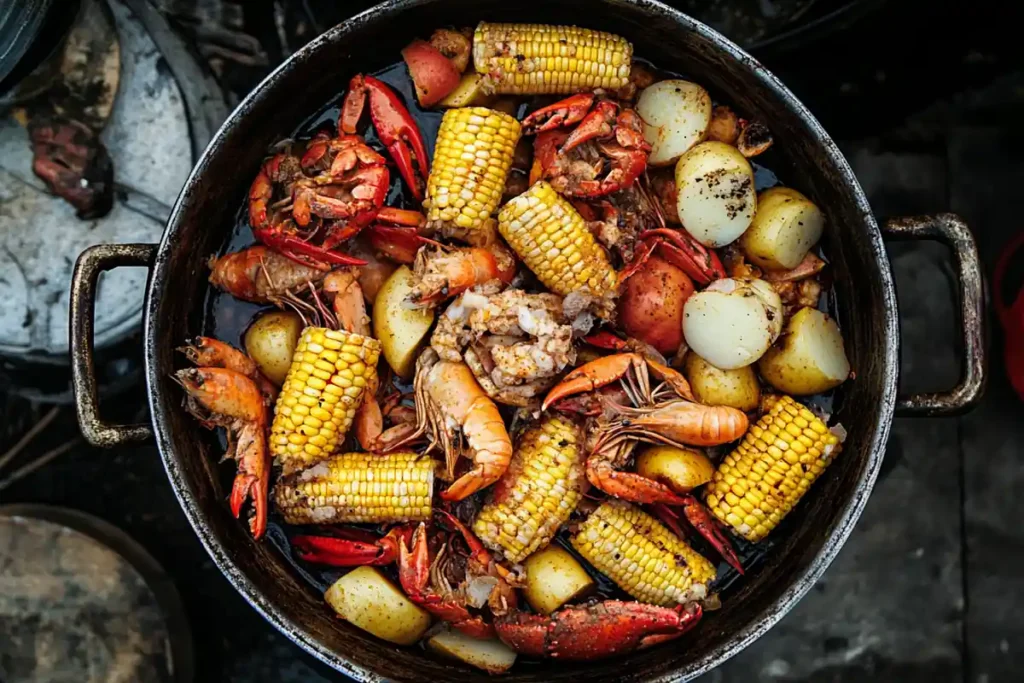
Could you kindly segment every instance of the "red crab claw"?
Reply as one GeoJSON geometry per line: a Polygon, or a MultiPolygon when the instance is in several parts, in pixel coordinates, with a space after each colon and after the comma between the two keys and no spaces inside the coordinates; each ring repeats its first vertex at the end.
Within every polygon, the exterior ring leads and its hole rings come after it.
{"type": "Polygon", "coordinates": [[[567,98],[533,112],[522,121],[522,132],[526,135],[548,131],[582,121],[590,110],[594,99],[593,93],[581,93],[567,98]]]}
{"type": "Polygon", "coordinates": [[[395,261],[409,265],[414,263],[417,251],[426,240],[419,234],[418,229],[424,224],[424,215],[416,211],[384,207],[377,214],[377,220],[391,225],[374,224],[369,227],[370,242],[374,249],[395,261]]]}
{"type": "Polygon", "coordinates": [[[560,153],[565,154],[584,142],[597,138],[605,139],[612,137],[614,130],[613,124],[617,121],[618,107],[615,103],[608,100],[601,100],[582,120],[565,141],[560,149],[560,153]]]}
{"type": "Polygon", "coordinates": [[[326,249],[308,242],[280,227],[254,229],[253,233],[257,240],[286,257],[298,263],[324,271],[329,271],[335,266],[358,266],[367,265],[366,261],[339,252],[326,249]]]}
{"type": "Polygon", "coordinates": [[[413,535],[413,525],[402,525],[392,529],[382,538],[370,532],[356,529],[336,529],[333,536],[303,535],[295,536],[290,543],[300,560],[312,563],[340,567],[371,565],[381,566],[391,564],[399,559],[400,547],[403,542],[407,542],[413,535]]]}
{"type": "Polygon", "coordinates": [[[613,350],[625,350],[628,345],[625,340],[606,330],[603,330],[583,338],[583,342],[602,349],[613,350]]]}
{"type": "Polygon", "coordinates": [[[514,612],[496,619],[495,626],[498,637],[514,650],[524,655],[576,661],[593,660],[641,649],[677,638],[693,628],[702,617],[702,608],[696,603],[670,608],[635,602],[609,600],[589,605],[576,605],[564,608],[548,616],[518,612],[514,612]]]}
{"type": "MultiPolygon", "coordinates": [[[[741,575],[745,573],[741,562],[730,540],[720,529],[716,521],[704,505],[691,495],[683,495],[683,512],[691,526],[699,532],[719,553],[725,561],[741,575]]],[[[685,537],[680,525],[678,511],[661,504],[656,504],[651,507],[658,518],[678,536],[685,537]]]]}
{"type": "Polygon", "coordinates": [[[430,573],[431,561],[427,542],[426,525],[421,522],[413,534],[411,551],[403,539],[399,546],[399,580],[406,595],[414,602],[467,635],[483,639],[495,637],[493,625],[487,622],[479,615],[473,616],[465,605],[453,599],[447,599],[436,593],[430,588],[430,573]]]}
{"type": "Polygon", "coordinates": [[[596,359],[585,364],[568,373],[563,380],[551,389],[545,398],[542,405],[542,411],[546,411],[550,406],[567,397],[580,393],[592,391],[616,381],[625,375],[629,368],[638,365],[642,365],[646,362],[643,357],[635,353],[621,353],[596,359]]]}
{"type": "Polygon", "coordinates": [[[344,101],[338,127],[343,134],[354,134],[368,95],[370,107],[370,116],[379,138],[388,150],[415,199],[422,202],[424,184],[429,172],[427,152],[420,132],[413,118],[395,93],[381,81],[371,76],[359,74],[353,77],[349,85],[349,91],[344,101]]]}
{"type": "MultiPolygon", "coordinates": [[[[667,261],[679,268],[697,283],[703,286],[715,280],[726,277],[726,272],[716,252],[708,249],[699,243],[683,230],[677,230],[669,228],[658,228],[640,233],[639,240],[653,239],[660,255],[667,261]]],[[[651,250],[645,250],[643,260],[650,256],[651,250]]],[[[631,264],[630,268],[635,272],[635,267],[631,264]]]]}

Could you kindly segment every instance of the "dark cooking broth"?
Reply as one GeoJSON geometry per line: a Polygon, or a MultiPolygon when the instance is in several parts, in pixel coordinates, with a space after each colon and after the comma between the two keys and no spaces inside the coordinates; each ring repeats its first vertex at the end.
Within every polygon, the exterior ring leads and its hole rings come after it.
{"type": "MultiPolygon", "coordinates": [[[[204,304],[203,334],[241,347],[245,330],[257,315],[270,307],[240,301],[226,294],[208,287],[204,304]]],[[[288,538],[297,533],[316,533],[317,529],[289,527],[272,511],[266,538],[311,586],[321,593],[345,572],[304,565],[293,557],[288,538]]],[[[398,62],[374,75],[397,90],[419,126],[431,157],[442,113],[420,109],[413,95],[411,83],[403,63],[398,62]]],[[[346,83],[338,82],[339,92],[292,132],[291,139],[307,140],[321,130],[335,130],[346,83]]],[[[729,534],[748,573],[755,572],[772,555],[773,539],[784,535],[793,521],[791,517],[784,520],[772,537],[755,545],[729,534]]],[[[414,209],[420,208],[406,191],[366,115],[362,123],[362,132],[371,146],[384,154],[392,168],[392,186],[386,205],[414,209]]],[[[251,246],[254,242],[247,218],[247,206],[241,197],[234,224],[218,256],[251,246]]],[[[757,191],[781,184],[772,168],[784,169],[785,165],[777,150],[770,150],[752,163],[757,191]]],[[[713,589],[720,592],[725,606],[742,577],[724,562],[718,561],[718,578],[713,589]]],[[[596,579],[599,598],[631,599],[605,576],[595,571],[585,562],[581,562],[596,579]]],[[[821,412],[832,414],[837,410],[842,397],[841,390],[803,400],[821,412]]],[[[836,306],[834,289],[826,286],[818,307],[835,317],[836,306]]],[[[531,98],[520,103],[516,110],[520,120],[531,108],[553,101],[557,98],[531,98]]],[[[704,556],[713,559],[719,556],[695,532],[688,539],[704,556]]],[[[234,468],[223,467],[220,471],[224,486],[229,488],[234,468]]],[[[575,554],[568,541],[568,533],[563,530],[555,541],[575,554]]],[[[393,566],[383,570],[397,582],[393,566]]],[[[677,74],[661,72],[664,77],[682,77],[677,74]]],[[[221,447],[226,444],[220,434],[221,447]]]]}

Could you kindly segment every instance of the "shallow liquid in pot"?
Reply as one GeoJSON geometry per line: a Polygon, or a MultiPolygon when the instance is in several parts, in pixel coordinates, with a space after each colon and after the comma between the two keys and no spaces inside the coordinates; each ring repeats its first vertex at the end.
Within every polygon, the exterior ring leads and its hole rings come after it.
{"type": "MultiPolygon", "coordinates": [[[[242,301],[209,287],[204,302],[203,335],[214,337],[243,349],[244,332],[258,314],[272,308],[242,301]]],[[[287,525],[272,511],[266,537],[307,582],[321,593],[345,572],[303,564],[292,557],[288,537],[300,533],[316,533],[315,529],[287,525]]],[[[374,75],[398,91],[422,132],[428,151],[431,155],[443,112],[423,110],[418,105],[412,92],[412,86],[403,62],[398,62],[374,75]]],[[[298,141],[308,140],[321,129],[336,133],[337,120],[346,82],[340,80],[338,93],[287,136],[298,141]]],[[[730,533],[731,538],[748,575],[757,571],[771,553],[777,539],[786,534],[789,519],[783,521],[769,538],[754,545],[730,533]]],[[[251,246],[254,242],[247,218],[247,204],[241,200],[228,238],[218,256],[251,246]]],[[[712,589],[726,602],[744,578],[723,561],[718,561],[718,577],[712,589]]],[[[786,178],[778,178],[771,169],[773,152],[769,151],[757,159],[762,163],[752,162],[758,191],[786,182],[786,178]]],[[[420,206],[406,192],[397,172],[391,164],[393,182],[385,205],[420,210],[420,206]]],[[[595,571],[585,562],[581,562],[595,578],[600,598],[632,599],[605,576],[595,571]]],[[[841,389],[802,401],[832,415],[838,409],[843,395],[841,389]]],[[[364,114],[361,132],[371,146],[388,157],[369,120],[364,114]]],[[[694,533],[686,540],[706,557],[713,560],[718,556],[703,539],[694,533]]],[[[835,318],[835,289],[826,288],[818,306],[835,318]]],[[[539,104],[546,104],[558,98],[533,99],[519,103],[517,113],[520,119],[539,104]]],[[[219,471],[227,491],[234,475],[233,468],[223,466],[219,471]]],[[[568,533],[563,531],[555,541],[575,554],[568,542],[568,533]]],[[[662,77],[679,78],[679,74],[660,71],[643,62],[662,77]]],[[[397,582],[393,566],[384,569],[397,582]]],[[[223,434],[218,433],[222,449],[226,446],[223,434]]]]}

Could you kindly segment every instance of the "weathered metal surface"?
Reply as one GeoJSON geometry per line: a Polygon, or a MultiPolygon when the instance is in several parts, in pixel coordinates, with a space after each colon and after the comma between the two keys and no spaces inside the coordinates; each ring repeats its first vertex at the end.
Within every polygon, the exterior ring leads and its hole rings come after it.
{"type": "MultiPolygon", "coordinates": [[[[120,2],[110,2],[121,46],[121,74],[119,91],[102,137],[113,162],[118,194],[127,196],[126,201],[116,200],[112,212],[100,220],[84,221],[77,219],[73,208],[48,193],[43,182],[32,173],[32,152],[27,133],[11,116],[0,119],[0,265],[0,355],[17,358],[30,355],[66,363],[68,349],[68,292],[73,262],[78,253],[93,244],[155,241],[163,229],[167,210],[173,203],[193,161],[185,103],[175,81],[162,64],[162,56],[143,27],[120,2]],[[152,215],[161,206],[166,208],[158,215],[152,215]]],[[[138,330],[142,319],[142,292],[146,281],[145,269],[122,269],[105,276],[101,281],[95,326],[98,348],[109,347],[138,330]]]]}
{"type": "Polygon", "coordinates": [[[101,272],[123,266],[146,266],[152,262],[155,251],[155,244],[112,244],[94,246],[82,252],[77,261],[72,275],[70,293],[70,339],[74,390],[80,428],[84,437],[94,446],[109,447],[152,439],[153,433],[149,425],[114,425],[106,423],[100,418],[98,388],[95,370],[94,337],[94,322],[97,282],[101,272]]]}
{"type": "Polygon", "coordinates": [[[108,683],[119,680],[141,683],[190,683],[193,675],[192,645],[182,606],[171,580],[150,556],[127,535],[103,521],[80,512],[39,505],[0,506],[0,566],[5,567],[0,579],[0,654],[5,680],[39,683],[108,683]]]}
{"type": "Polygon", "coordinates": [[[897,416],[937,416],[961,414],[971,409],[980,401],[985,389],[987,370],[987,319],[985,314],[984,281],[979,255],[973,235],[963,220],[953,214],[946,213],[933,216],[907,217],[887,221],[884,229],[886,236],[893,239],[937,239],[948,245],[952,252],[956,266],[957,296],[959,303],[959,320],[963,336],[963,374],[958,384],[950,391],[917,394],[897,397],[896,412],[897,416]]]}

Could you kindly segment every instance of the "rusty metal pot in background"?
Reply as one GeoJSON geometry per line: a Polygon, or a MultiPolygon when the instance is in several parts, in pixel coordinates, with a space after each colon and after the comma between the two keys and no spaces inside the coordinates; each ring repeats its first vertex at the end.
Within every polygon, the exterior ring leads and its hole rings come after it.
{"type": "Polygon", "coordinates": [[[80,424],[91,442],[109,446],[156,437],[171,484],[191,524],[221,571],[250,604],[293,641],[335,669],[363,681],[486,681],[490,677],[435,660],[420,650],[395,648],[337,620],[270,544],[254,542],[228,512],[214,469],[215,440],[200,432],[181,406],[181,393],[169,378],[176,365],[174,346],[201,330],[206,256],[222,248],[249,183],[270,143],[311,114],[310,93],[334,96],[353,73],[381,68],[427,26],[472,24],[479,20],[575,23],[624,35],[635,44],[637,53],[663,67],[688,74],[743,111],[770,124],[783,165],[779,175],[818,202],[829,219],[823,247],[836,276],[837,313],[857,378],[847,386],[837,417],[850,432],[843,457],[826,472],[792,515],[788,534],[781,534],[762,568],[748,577],[697,630],[675,643],[596,663],[544,663],[518,668],[506,681],[683,681],[701,675],[745,647],[774,624],[808,591],[834,558],[859,517],[878,474],[893,415],[945,415],[969,409],[980,397],[985,381],[982,275],[970,230],[954,215],[900,219],[879,230],[862,191],[839,150],[813,117],[775,77],[725,38],[676,11],[651,0],[560,0],[523,7],[498,0],[390,0],[330,30],[291,57],[248,96],[220,129],[182,190],[160,245],[110,245],[90,248],[79,258],[72,288],[72,348],[80,424]],[[897,397],[899,325],[893,281],[882,237],[938,239],[950,245],[956,264],[965,356],[961,383],[949,393],[897,397]],[[98,416],[92,362],[92,304],[97,274],[113,267],[145,264],[151,269],[145,302],[145,360],[153,427],[104,424],[98,416]]]}

